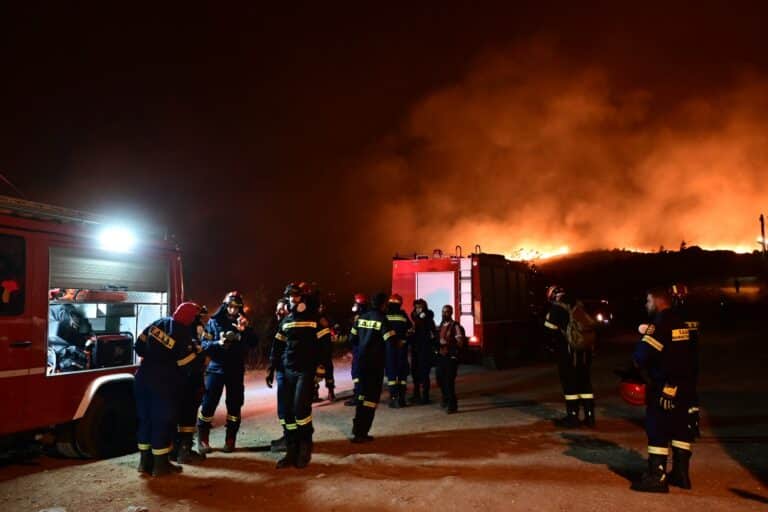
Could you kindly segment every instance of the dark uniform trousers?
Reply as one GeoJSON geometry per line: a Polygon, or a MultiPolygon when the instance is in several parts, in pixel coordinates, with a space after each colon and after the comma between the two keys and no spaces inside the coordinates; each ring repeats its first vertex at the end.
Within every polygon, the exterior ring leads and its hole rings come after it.
{"type": "Polygon", "coordinates": [[[352,352],[351,373],[353,385],[353,397],[357,396],[361,393],[360,388],[359,361],[358,362],[359,357],[358,354],[359,350],[359,346],[352,344],[352,352]]]}
{"type": "Polygon", "coordinates": [[[566,402],[578,405],[579,400],[593,400],[594,397],[591,379],[592,351],[587,351],[571,352],[567,344],[563,344],[559,350],[558,357],[558,367],[560,380],[566,402]]]}
{"type": "Polygon", "coordinates": [[[436,374],[437,380],[440,385],[443,399],[446,401],[449,408],[456,408],[457,404],[457,398],[455,388],[455,384],[459,364],[457,358],[447,355],[437,355],[437,367],[436,374]]]}
{"type": "Polygon", "coordinates": [[[244,402],[244,376],[242,372],[212,373],[207,372],[205,376],[205,393],[198,418],[198,426],[205,428],[211,425],[215,411],[220,401],[222,393],[226,389],[227,428],[237,430],[241,420],[241,409],[244,402]]]}
{"type": "Polygon", "coordinates": [[[383,387],[384,367],[375,367],[373,368],[362,368],[360,372],[360,393],[358,396],[358,403],[353,424],[353,435],[358,436],[364,436],[368,434],[372,425],[383,387]]]}
{"type": "Polygon", "coordinates": [[[314,371],[302,372],[286,369],[282,372],[282,378],[278,375],[278,416],[282,415],[281,422],[283,426],[287,442],[311,441],[313,432],[312,417],[312,399],[314,391],[314,371]]]}
{"type": "Polygon", "coordinates": [[[184,377],[180,399],[178,421],[178,434],[194,434],[196,431],[196,423],[198,419],[198,410],[200,407],[204,393],[204,374],[202,369],[189,371],[184,377]]]}
{"type": "Polygon", "coordinates": [[[434,355],[430,340],[418,340],[412,348],[412,359],[411,370],[415,391],[417,394],[419,389],[423,391],[424,396],[428,396],[431,384],[430,380],[430,376],[434,355]]]}
{"type": "Polygon", "coordinates": [[[688,411],[693,401],[692,394],[679,391],[675,408],[668,410],[664,410],[659,403],[661,396],[661,390],[651,390],[647,396],[646,419],[646,432],[648,439],[648,450],[651,455],[667,455],[669,445],[675,448],[691,451],[692,433],[688,425],[688,411]]]}
{"type": "Polygon", "coordinates": [[[407,377],[409,372],[407,352],[407,347],[404,343],[400,347],[400,340],[393,338],[386,343],[386,372],[387,382],[391,392],[396,392],[398,386],[407,386],[407,377]]]}
{"type": "Polygon", "coordinates": [[[150,367],[142,365],[137,371],[134,382],[134,386],[138,420],[137,442],[140,450],[147,450],[151,448],[153,455],[163,455],[171,452],[176,434],[180,399],[183,386],[183,382],[180,375],[167,373],[159,374],[150,367]]]}

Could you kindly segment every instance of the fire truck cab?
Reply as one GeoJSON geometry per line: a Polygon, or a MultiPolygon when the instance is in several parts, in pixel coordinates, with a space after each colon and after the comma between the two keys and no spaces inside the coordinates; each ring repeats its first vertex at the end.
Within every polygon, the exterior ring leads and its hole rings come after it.
{"type": "Polygon", "coordinates": [[[531,338],[532,318],[531,297],[529,293],[530,272],[526,263],[507,260],[503,255],[483,254],[476,246],[476,252],[463,258],[459,250],[455,256],[444,256],[441,250],[435,250],[432,256],[416,255],[410,258],[395,256],[392,263],[392,292],[402,295],[406,309],[417,298],[424,299],[435,313],[437,322],[443,305],[453,305],[455,316],[465,330],[470,352],[485,365],[494,368],[503,368],[513,363],[531,338]]]}
{"type": "Polygon", "coordinates": [[[0,426],[0,446],[8,446],[20,438],[36,437],[53,441],[60,454],[83,457],[108,457],[135,451],[135,406],[133,392],[133,378],[138,360],[133,348],[134,339],[149,323],[166,314],[181,301],[183,292],[180,253],[175,243],[153,233],[132,235],[129,231],[109,225],[104,218],[72,210],[0,196],[0,406],[3,410],[0,426]]]}

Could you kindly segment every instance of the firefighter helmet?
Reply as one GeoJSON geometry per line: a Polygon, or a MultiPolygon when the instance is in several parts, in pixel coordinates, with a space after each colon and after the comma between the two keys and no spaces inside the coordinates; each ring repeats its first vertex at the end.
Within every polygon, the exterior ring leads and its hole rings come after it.
{"type": "Polygon", "coordinates": [[[390,303],[402,305],[403,301],[403,299],[401,295],[393,293],[389,298],[388,302],[390,303]]]}
{"type": "Polygon", "coordinates": [[[369,301],[368,300],[367,296],[363,293],[356,293],[354,296],[354,302],[357,304],[365,304],[369,301]]]}
{"type": "Polygon", "coordinates": [[[183,302],[177,307],[172,316],[173,320],[183,325],[188,326],[192,325],[202,312],[201,306],[193,302],[183,302]]]}
{"type": "Polygon", "coordinates": [[[222,302],[228,306],[234,305],[239,308],[243,308],[244,303],[242,296],[238,291],[232,291],[227,294],[222,302]]]}
{"type": "Polygon", "coordinates": [[[301,288],[296,283],[290,282],[285,288],[283,293],[284,297],[289,298],[293,296],[301,296],[302,292],[301,288]]]}
{"type": "Polygon", "coordinates": [[[557,285],[552,285],[547,288],[546,294],[546,298],[548,301],[552,301],[556,300],[558,295],[562,295],[566,292],[563,288],[557,285]]]}
{"type": "Polygon", "coordinates": [[[629,380],[623,380],[620,384],[620,394],[623,400],[629,404],[637,406],[645,405],[646,401],[646,385],[645,383],[629,380]]]}

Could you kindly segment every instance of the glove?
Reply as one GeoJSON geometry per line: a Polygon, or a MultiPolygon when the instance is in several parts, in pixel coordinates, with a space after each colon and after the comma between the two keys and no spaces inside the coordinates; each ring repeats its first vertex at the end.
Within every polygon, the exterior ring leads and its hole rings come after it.
{"type": "Polygon", "coordinates": [[[268,388],[272,388],[273,387],[274,379],[274,375],[275,371],[273,367],[271,365],[268,369],[268,372],[266,378],[266,384],[268,388]]]}
{"type": "Polygon", "coordinates": [[[663,389],[661,397],[659,399],[659,403],[663,410],[667,411],[671,410],[675,408],[675,403],[674,403],[677,390],[677,387],[666,385],[663,389]]]}

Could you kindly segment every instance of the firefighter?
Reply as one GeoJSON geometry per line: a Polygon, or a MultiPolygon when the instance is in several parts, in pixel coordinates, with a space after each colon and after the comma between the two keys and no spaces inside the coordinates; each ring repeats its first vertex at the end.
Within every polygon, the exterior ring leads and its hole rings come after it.
{"type": "Polygon", "coordinates": [[[142,359],[134,381],[138,423],[137,441],[140,454],[139,472],[159,476],[181,472],[181,467],[173,464],[169,461],[176,429],[180,397],[184,384],[184,371],[186,366],[196,361],[198,355],[193,340],[194,325],[199,321],[201,306],[191,302],[181,303],[171,317],[162,318],[149,325],[138,338],[135,347],[136,352],[142,359]]]}
{"type": "MultiPolygon", "coordinates": [[[[320,353],[327,356],[318,364],[315,380],[315,392],[313,402],[320,402],[319,391],[320,383],[324,381],[328,393],[327,400],[331,402],[336,400],[335,392],[334,371],[332,353],[332,341],[331,336],[324,337],[324,342],[327,346],[321,347],[320,353]]],[[[318,312],[318,322],[321,328],[330,328],[330,320],[325,310],[325,306],[321,303],[318,312]]]]}
{"type": "Polygon", "coordinates": [[[437,358],[437,379],[440,384],[442,395],[441,406],[449,414],[457,413],[457,400],[455,388],[455,381],[457,376],[459,351],[464,346],[466,338],[463,327],[453,319],[453,306],[445,305],[442,310],[442,319],[439,329],[439,346],[437,358]]]}
{"type": "MultiPolygon", "coordinates": [[[[284,348],[284,343],[278,340],[273,336],[270,352],[270,363],[267,372],[266,385],[272,389],[275,378],[277,379],[278,390],[283,385],[284,375],[284,369],[282,361],[282,356],[284,348]]],[[[289,313],[289,299],[282,298],[277,302],[275,314],[277,323],[275,334],[279,332],[283,320],[289,313]]],[[[270,448],[272,452],[282,452],[286,451],[286,439],[284,434],[279,439],[271,441],[270,448]]],[[[285,424],[285,413],[283,405],[278,396],[277,407],[277,411],[278,419],[282,429],[285,424]]]]}
{"type": "MultiPolygon", "coordinates": [[[[674,304],[673,307],[678,314],[684,321],[689,331],[690,342],[692,353],[694,368],[694,378],[697,384],[699,373],[699,323],[690,313],[687,301],[688,290],[685,285],[677,284],[672,286],[671,290],[674,304]]],[[[693,439],[700,437],[700,403],[697,389],[694,389],[691,405],[688,412],[688,425],[692,435],[693,439]]]]}
{"type": "Polygon", "coordinates": [[[285,295],[290,301],[290,311],[281,324],[274,338],[282,344],[282,361],[284,372],[282,384],[278,385],[278,407],[284,409],[284,433],[286,440],[286,455],[277,462],[278,469],[294,466],[298,468],[305,468],[311,460],[313,427],[312,420],[312,397],[317,363],[326,356],[320,354],[320,348],[326,346],[324,338],[330,335],[330,329],[320,327],[318,323],[317,306],[313,301],[311,296],[305,296],[297,285],[290,284],[286,287],[285,295]]]}
{"type": "Polygon", "coordinates": [[[412,323],[401,308],[403,300],[399,294],[394,294],[389,297],[387,308],[387,319],[391,328],[396,333],[395,337],[389,339],[386,344],[386,375],[390,397],[389,407],[394,408],[406,407],[407,378],[409,373],[407,340],[412,327],[412,323]]]}
{"type": "Polygon", "coordinates": [[[387,301],[387,294],[379,293],[373,297],[370,312],[360,315],[351,331],[352,343],[358,345],[358,373],[360,380],[360,391],[352,431],[353,437],[351,441],[356,444],[374,440],[369,434],[380,397],[385,367],[385,343],[389,340],[396,337],[395,331],[390,328],[386,315],[387,301]]]}
{"type": "Polygon", "coordinates": [[[435,351],[433,347],[435,331],[434,313],[429,309],[426,300],[418,299],[413,302],[414,308],[410,316],[413,322],[413,331],[410,339],[411,357],[411,370],[414,387],[411,403],[429,404],[430,376],[435,351]]]}
{"type": "Polygon", "coordinates": [[[193,451],[194,437],[196,430],[196,422],[204,391],[205,356],[201,354],[202,350],[201,342],[207,337],[202,317],[207,314],[206,306],[201,306],[201,311],[193,326],[193,340],[195,351],[199,356],[189,364],[183,367],[184,381],[179,404],[179,419],[175,446],[170,458],[181,464],[192,464],[202,462],[205,458],[205,454],[193,451]]]}
{"type": "Polygon", "coordinates": [[[240,293],[234,290],[226,295],[221,305],[208,322],[206,326],[207,339],[203,341],[202,347],[210,361],[205,373],[205,392],[200,412],[198,416],[198,452],[203,453],[210,453],[209,435],[214,414],[225,388],[227,416],[225,445],[222,451],[231,452],[235,449],[236,436],[241,422],[241,409],[244,402],[244,384],[245,362],[248,351],[256,345],[257,340],[247,318],[243,313],[244,302],[240,293]]]}
{"type": "Polygon", "coordinates": [[[571,322],[572,312],[579,308],[583,308],[580,304],[566,297],[565,290],[558,286],[550,286],[547,292],[547,298],[549,302],[549,310],[545,317],[544,326],[548,332],[557,357],[559,375],[566,405],[566,416],[557,422],[567,428],[576,428],[580,426],[579,414],[580,404],[584,408],[584,424],[589,427],[595,427],[594,396],[591,380],[592,348],[582,350],[578,347],[574,347],[568,337],[568,329],[571,322]]]}
{"type": "Polygon", "coordinates": [[[689,331],[685,323],[672,308],[673,300],[669,291],[663,287],[648,292],[646,308],[653,317],[651,323],[640,327],[643,334],[634,351],[633,360],[636,367],[648,374],[649,382],[646,393],[646,431],[648,439],[648,471],[631,486],[635,491],[667,493],[669,484],[686,489],[691,489],[689,473],[692,437],[688,424],[688,411],[693,400],[695,389],[694,363],[689,331]],[[673,451],[673,463],[672,470],[667,476],[666,469],[670,443],[673,451]]]}
{"type": "MultiPolygon", "coordinates": [[[[353,394],[348,400],[344,402],[344,406],[357,406],[359,402],[357,398],[360,394],[359,376],[358,367],[358,348],[354,341],[351,342],[352,350],[352,356],[351,373],[353,385],[353,394]]],[[[362,293],[358,293],[354,295],[354,303],[352,307],[353,316],[352,325],[354,326],[357,319],[368,311],[368,300],[366,295],[362,293]]],[[[350,337],[351,340],[357,339],[354,337],[350,337]]]]}

